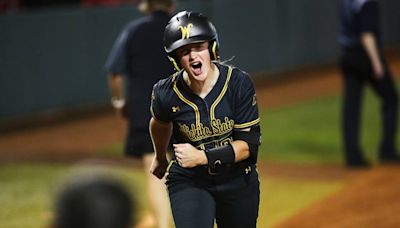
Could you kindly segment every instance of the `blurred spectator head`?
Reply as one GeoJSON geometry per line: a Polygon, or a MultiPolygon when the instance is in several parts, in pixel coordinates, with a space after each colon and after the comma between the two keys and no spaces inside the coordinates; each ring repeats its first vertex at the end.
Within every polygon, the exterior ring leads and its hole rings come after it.
{"type": "Polygon", "coordinates": [[[174,0],[141,0],[141,1],[138,6],[139,10],[145,13],[147,13],[160,10],[164,11],[168,11],[172,13],[172,12],[174,9],[175,4],[174,0]]]}
{"type": "Polygon", "coordinates": [[[56,198],[54,228],[126,228],[131,227],[134,217],[134,203],[128,191],[121,183],[114,179],[109,177],[100,176],[94,177],[74,178],[63,186],[56,198]]]}

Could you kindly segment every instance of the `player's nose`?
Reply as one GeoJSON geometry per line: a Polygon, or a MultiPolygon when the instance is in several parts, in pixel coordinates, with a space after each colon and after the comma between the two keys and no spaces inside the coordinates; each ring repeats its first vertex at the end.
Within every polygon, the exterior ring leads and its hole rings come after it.
{"type": "Polygon", "coordinates": [[[189,54],[189,58],[191,59],[194,59],[196,56],[196,52],[194,50],[190,50],[188,56],[189,54]]]}

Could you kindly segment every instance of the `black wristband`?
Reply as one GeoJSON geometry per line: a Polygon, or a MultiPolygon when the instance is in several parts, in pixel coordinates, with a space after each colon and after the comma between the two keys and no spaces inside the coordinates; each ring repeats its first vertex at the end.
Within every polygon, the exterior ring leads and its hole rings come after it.
{"type": "Polygon", "coordinates": [[[228,144],[223,146],[215,148],[210,149],[206,149],[205,152],[206,155],[208,160],[208,166],[212,168],[214,168],[219,165],[231,164],[234,163],[235,159],[235,155],[234,150],[231,144],[228,144]]]}

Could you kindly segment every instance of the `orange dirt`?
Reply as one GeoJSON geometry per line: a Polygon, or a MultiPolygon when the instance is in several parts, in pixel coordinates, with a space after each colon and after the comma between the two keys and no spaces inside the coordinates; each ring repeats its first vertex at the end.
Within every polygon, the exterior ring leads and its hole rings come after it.
{"type": "Polygon", "coordinates": [[[356,178],[351,181],[345,188],[303,210],[296,215],[281,224],[274,227],[281,228],[305,227],[309,228],[318,227],[339,227],[343,228],[364,227],[370,227],[389,228],[400,227],[400,219],[398,214],[400,211],[400,198],[399,194],[400,186],[400,165],[394,166],[380,166],[364,172],[356,178]]]}
{"type": "MultiPolygon", "coordinates": [[[[342,167],[312,166],[272,164],[265,167],[260,163],[260,171],[270,175],[279,175],[292,176],[300,178],[346,178],[351,177],[349,183],[344,189],[313,205],[279,225],[276,227],[400,227],[400,219],[397,215],[400,211],[400,166],[378,166],[366,171],[356,172],[347,170],[342,167]]],[[[104,112],[85,118],[33,128],[0,134],[0,162],[39,161],[72,161],[84,158],[92,158],[99,149],[111,144],[120,142],[124,139],[125,126],[124,121],[120,120],[111,112],[104,112]]],[[[322,96],[340,93],[341,85],[340,74],[336,66],[327,66],[317,68],[301,70],[272,77],[262,81],[256,78],[256,87],[259,105],[263,108],[279,107],[322,96]]],[[[394,55],[389,58],[389,63],[394,75],[400,77],[400,56],[394,55]]]]}

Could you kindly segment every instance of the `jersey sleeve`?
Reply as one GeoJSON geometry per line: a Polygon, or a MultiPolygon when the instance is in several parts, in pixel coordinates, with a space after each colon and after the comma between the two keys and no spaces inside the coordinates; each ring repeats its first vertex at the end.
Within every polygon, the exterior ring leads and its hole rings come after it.
{"type": "Polygon", "coordinates": [[[160,83],[156,83],[153,87],[153,89],[151,97],[151,104],[150,109],[152,117],[153,117],[158,120],[164,122],[170,122],[171,120],[171,118],[169,114],[167,113],[165,108],[164,107],[165,105],[163,104],[164,102],[162,98],[163,98],[162,91],[160,88],[160,83]]]}
{"type": "Polygon", "coordinates": [[[121,33],[116,40],[113,46],[106,62],[105,67],[106,71],[112,73],[117,74],[121,74],[125,73],[127,65],[127,55],[126,51],[127,49],[129,33],[126,29],[121,32],[121,33]]]}
{"type": "Polygon", "coordinates": [[[379,24],[379,19],[378,21],[379,15],[378,4],[375,0],[371,0],[369,1],[365,1],[365,3],[361,6],[360,13],[360,31],[363,32],[373,32],[377,31],[379,24]]]}
{"type": "Polygon", "coordinates": [[[251,79],[246,73],[240,72],[241,80],[239,81],[239,85],[237,85],[238,91],[236,95],[235,108],[235,123],[234,128],[237,130],[248,128],[259,124],[260,119],[259,118],[259,114],[255,91],[253,83],[251,79]]]}

